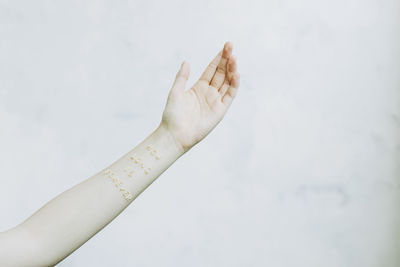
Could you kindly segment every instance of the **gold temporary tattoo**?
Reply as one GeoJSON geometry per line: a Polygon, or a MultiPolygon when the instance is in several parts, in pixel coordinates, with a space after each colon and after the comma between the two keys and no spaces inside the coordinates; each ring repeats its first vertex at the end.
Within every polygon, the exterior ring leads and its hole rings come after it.
{"type": "Polygon", "coordinates": [[[122,187],[121,187],[118,189],[122,192],[124,192],[123,195],[123,197],[127,200],[131,200],[132,198],[132,196],[129,191],[122,187]]]}
{"type": "Polygon", "coordinates": [[[104,171],[104,174],[107,175],[110,180],[112,180],[112,181],[117,189],[119,189],[119,191],[124,192],[123,195],[123,196],[126,200],[130,200],[132,199],[132,195],[131,194],[128,190],[123,187],[122,188],[123,182],[117,177],[116,177],[114,172],[113,172],[109,169],[108,169],[104,171]]]}
{"type": "Polygon", "coordinates": [[[124,172],[127,172],[129,177],[132,177],[134,173],[134,169],[133,171],[130,167],[128,167],[124,169],[124,172]]]}
{"type": "Polygon", "coordinates": [[[141,161],[140,157],[136,157],[135,155],[131,156],[130,155],[130,159],[136,164],[139,164],[140,166],[143,170],[146,175],[148,174],[151,169],[151,168],[144,166],[146,165],[142,162],[141,161]]]}
{"type": "Polygon", "coordinates": [[[127,191],[124,193],[123,194],[124,198],[127,200],[132,200],[133,198],[133,196],[131,195],[132,194],[127,191]]]}
{"type": "Polygon", "coordinates": [[[142,160],[138,157],[132,156],[129,158],[135,162],[136,163],[138,163],[142,160]]]}
{"type": "Polygon", "coordinates": [[[149,144],[149,146],[148,144],[146,148],[150,153],[150,154],[158,160],[159,158],[160,160],[160,157],[157,150],[152,146],[154,145],[149,144]]]}

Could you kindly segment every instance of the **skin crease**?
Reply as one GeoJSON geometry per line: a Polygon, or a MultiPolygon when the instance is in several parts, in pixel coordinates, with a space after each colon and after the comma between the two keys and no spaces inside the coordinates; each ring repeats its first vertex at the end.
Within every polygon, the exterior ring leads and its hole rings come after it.
{"type": "Polygon", "coordinates": [[[162,118],[161,125],[164,125],[175,137],[177,141],[185,152],[204,138],[221,121],[231,104],[237,93],[239,85],[240,76],[237,70],[237,62],[235,56],[232,55],[232,43],[226,42],[222,51],[221,50],[203,73],[200,78],[193,86],[190,90],[185,90],[186,83],[189,77],[190,71],[190,65],[185,61],[182,63],[181,68],[177,74],[176,79],[169,94],[167,102],[162,118]]]}
{"type": "MultiPolygon", "coordinates": [[[[226,42],[223,48],[205,70],[199,79],[189,90],[184,90],[190,73],[190,65],[184,60],[170,91],[160,124],[140,143],[120,158],[107,167],[53,198],[20,224],[6,231],[0,233],[0,267],[17,266],[54,266],[67,257],[110,223],[168,168],[179,158],[199,142],[221,121],[236,95],[239,85],[239,77],[236,59],[232,54],[232,46],[231,42],[226,42]]],[[[36,175],[32,175],[29,179],[34,179],[36,175]]],[[[38,179],[38,187],[42,181],[38,179]]]]}

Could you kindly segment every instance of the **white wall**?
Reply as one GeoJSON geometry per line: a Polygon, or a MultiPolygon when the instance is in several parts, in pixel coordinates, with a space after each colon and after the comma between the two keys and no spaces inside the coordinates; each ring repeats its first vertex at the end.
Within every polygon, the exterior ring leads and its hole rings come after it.
{"type": "Polygon", "coordinates": [[[238,59],[241,84],[240,91],[225,118],[205,140],[180,159],[113,222],[58,266],[196,266],[396,267],[400,262],[400,0],[349,0],[187,1],[183,0],[163,1],[14,1],[0,0],[0,231],[11,228],[22,221],[55,196],[110,164],[140,142],[158,125],[170,87],[181,62],[185,59],[192,63],[190,86],[227,40],[232,41],[238,59]]]}

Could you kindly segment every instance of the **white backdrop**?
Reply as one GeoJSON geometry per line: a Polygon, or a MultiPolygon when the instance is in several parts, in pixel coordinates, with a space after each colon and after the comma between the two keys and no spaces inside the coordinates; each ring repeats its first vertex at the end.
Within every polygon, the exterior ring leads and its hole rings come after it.
{"type": "Polygon", "coordinates": [[[197,1],[174,0],[166,1],[14,1],[0,0],[0,232],[20,223],[52,198],[107,166],[138,144],[158,125],[170,89],[181,62],[185,59],[190,62],[192,71],[189,86],[195,82],[205,67],[227,40],[232,41],[241,77],[240,91],[225,118],[210,135],[174,164],[114,221],[58,266],[181,266],[378,267],[397,267],[400,262],[400,0],[295,0],[239,1],[235,0],[197,1]]]}

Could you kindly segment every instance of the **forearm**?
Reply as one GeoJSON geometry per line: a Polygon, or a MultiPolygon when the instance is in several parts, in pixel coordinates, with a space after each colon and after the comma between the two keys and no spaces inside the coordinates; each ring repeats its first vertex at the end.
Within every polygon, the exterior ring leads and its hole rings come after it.
{"type": "Polygon", "coordinates": [[[142,192],[177,159],[185,153],[167,129],[161,125],[132,150],[123,156],[108,167],[77,185],[59,195],[50,201],[20,225],[38,240],[42,252],[41,256],[46,264],[55,264],[63,259],[79,247],[115,218],[119,214],[142,192]]]}

